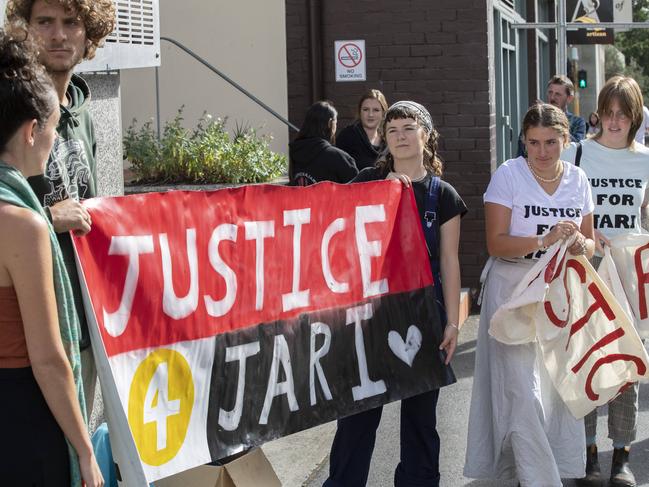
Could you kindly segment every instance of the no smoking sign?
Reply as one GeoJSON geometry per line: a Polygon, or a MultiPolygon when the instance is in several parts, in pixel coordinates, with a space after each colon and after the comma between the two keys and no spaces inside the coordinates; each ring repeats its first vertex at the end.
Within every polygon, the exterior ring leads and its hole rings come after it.
{"type": "Polygon", "coordinates": [[[366,81],[365,48],[365,40],[354,40],[352,41],[335,41],[335,47],[334,52],[336,77],[336,81],[342,82],[353,81],[366,81]]]}

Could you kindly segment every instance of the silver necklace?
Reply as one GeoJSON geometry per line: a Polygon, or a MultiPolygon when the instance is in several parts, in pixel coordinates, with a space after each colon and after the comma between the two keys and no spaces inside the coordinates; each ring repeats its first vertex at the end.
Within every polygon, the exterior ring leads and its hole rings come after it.
{"type": "Polygon", "coordinates": [[[411,179],[411,182],[420,182],[424,180],[428,174],[426,172],[424,175],[416,179],[411,179]]]}
{"type": "Polygon", "coordinates": [[[537,174],[529,160],[526,160],[527,164],[531,172],[536,179],[542,182],[547,183],[553,183],[560,179],[563,173],[563,163],[562,165],[558,172],[556,176],[552,178],[544,178],[541,176],[537,174]]]}

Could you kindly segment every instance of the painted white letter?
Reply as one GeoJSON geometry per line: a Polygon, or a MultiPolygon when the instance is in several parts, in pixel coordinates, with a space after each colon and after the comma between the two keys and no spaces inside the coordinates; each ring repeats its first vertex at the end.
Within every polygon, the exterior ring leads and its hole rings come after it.
{"type": "Polygon", "coordinates": [[[263,307],[264,299],[264,239],[268,237],[274,237],[274,221],[256,221],[254,222],[245,222],[245,236],[246,240],[256,240],[256,262],[255,266],[256,274],[256,296],[255,309],[260,311],[263,307]]]}
{"type": "Polygon", "coordinates": [[[309,290],[299,290],[301,251],[301,225],[310,223],[310,208],[295,210],[288,210],[284,211],[284,226],[294,225],[293,242],[293,275],[292,292],[282,295],[283,311],[287,311],[297,308],[309,306],[309,290]]]}
{"type": "Polygon", "coordinates": [[[363,287],[363,295],[365,298],[379,295],[387,293],[389,290],[387,279],[382,279],[378,281],[371,281],[371,258],[380,256],[382,251],[380,240],[368,241],[365,225],[369,223],[380,222],[384,222],[386,219],[384,205],[380,205],[360,206],[356,208],[356,216],[355,229],[356,241],[358,249],[363,287]]]}
{"type": "Polygon", "coordinates": [[[349,291],[349,284],[346,282],[340,282],[335,279],[332,274],[329,259],[329,244],[334,235],[344,230],[345,228],[345,220],[342,218],[338,218],[329,225],[324,233],[321,248],[321,255],[323,274],[328,287],[333,293],[344,293],[349,291]]]}
{"type": "Polygon", "coordinates": [[[286,340],[283,335],[275,335],[273,356],[269,380],[261,415],[259,420],[259,424],[267,424],[269,415],[273,400],[277,396],[286,394],[290,411],[295,411],[299,409],[294,390],[294,383],[288,346],[286,340]],[[285,382],[278,382],[279,365],[280,361],[286,377],[285,382]]]}
{"type": "Polygon", "coordinates": [[[242,414],[246,372],[246,362],[247,358],[260,352],[260,346],[259,341],[226,348],[225,362],[239,361],[239,367],[237,389],[235,404],[233,409],[229,411],[220,408],[218,421],[219,425],[227,431],[235,431],[239,425],[242,414]]]}
{"type": "Polygon", "coordinates": [[[216,301],[206,294],[204,300],[207,312],[211,317],[219,317],[225,315],[233,306],[236,298],[237,288],[237,277],[233,270],[224,262],[219,254],[218,249],[220,242],[224,240],[236,241],[237,237],[237,226],[232,224],[220,224],[213,232],[208,245],[208,253],[210,262],[213,268],[224,278],[226,285],[226,292],[223,299],[216,301]]]}
{"type": "Polygon", "coordinates": [[[310,359],[309,374],[310,396],[310,403],[312,406],[316,404],[315,381],[315,375],[314,373],[317,369],[318,378],[324,395],[327,400],[331,400],[332,396],[324,372],[320,363],[320,359],[326,355],[329,351],[331,342],[331,334],[330,327],[324,323],[318,322],[311,324],[310,345],[310,359]],[[322,346],[319,350],[315,351],[316,337],[319,334],[324,335],[324,342],[322,346]]]}
{"type": "Polygon", "coordinates": [[[355,401],[381,394],[387,391],[383,380],[376,381],[372,381],[369,377],[363,334],[361,325],[361,321],[370,319],[373,315],[372,305],[369,303],[364,305],[348,309],[346,315],[346,325],[355,324],[355,345],[359,369],[360,385],[352,387],[352,394],[355,401]]]}
{"type": "Polygon", "coordinates": [[[153,253],[154,249],[153,239],[152,235],[145,235],[143,236],[116,236],[112,237],[108,255],[128,255],[129,259],[125,282],[119,308],[115,311],[110,313],[103,309],[103,316],[104,326],[109,334],[114,337],[120,336],[124,331],[127,325],[130,316],[139,275],[139,254],[153,253]]]}
{"type": "Polygon", "coordinates": [[[169,248],[168,237],[166,233],[160,234],[159,239],[161,251],[164,288],[163,299],[163,311],[170,317],[178,320],[186,317],[197,310],[199,294],[198,283],[198,263],[196,243],[196,229],[186,229],[186,243],[188,264],[189,268],[190,284],[189,291],[185,297],[179,298],[175,292],[173,282],[172,262],[169,248]]]}

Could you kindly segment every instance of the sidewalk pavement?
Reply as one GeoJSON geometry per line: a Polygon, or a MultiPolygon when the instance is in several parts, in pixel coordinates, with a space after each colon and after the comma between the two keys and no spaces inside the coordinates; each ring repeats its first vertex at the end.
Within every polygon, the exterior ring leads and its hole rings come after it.
{"type": "MultiPolygon", "coordinates": [[[[462,476],[466,444],[467,425],[473,377],[478,316],[473,314],[465,323],[460,338],[460,342],[453,364],[458,380],[457,384],[443,389],[438,406],[438,430],[443,444],[440,461],[442,481],[441,487],[514,487],[516,483],[471,480],[462,476]]],[[[265,444],[263,448],[284,487],[320,487],[327,477],[329,449],[335,433],[335,421],[324,425],[265,444]]],[[[367,486],[375,487],[389,487],[393,485],[393,472],[399,460],[398,452],[399,424],[399,402],[385,406],[381,424],[378,431],[376,445],[367,486]]],[[[640,385],[640,409],[637,440],[631,450],[631,465],[640,486],[649,486],[649,431],[649,386],[640,385]]],[[[603,473],[608,477],[612,454],[611,441],[606,439],[606,408],[602,408],[598,422],[600,461],[603,473]]],[[[563,485],[573,487],[574,481],[568,479],[563,485]]]]}

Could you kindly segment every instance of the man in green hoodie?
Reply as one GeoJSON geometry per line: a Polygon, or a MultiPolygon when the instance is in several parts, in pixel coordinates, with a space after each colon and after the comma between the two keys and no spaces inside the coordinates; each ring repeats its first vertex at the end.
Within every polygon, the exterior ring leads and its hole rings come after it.
{"type": "Polygon", "coordinates": [[[7,27],[12,30],[27,28],[39,46],[39,60],[45,67],[52,79],[59,98],[61,115],[57,131],[58,135],[48,160],[44,175],[33,177],[28,180],[50,218],[57,233],[74,293],[75,304],[81,325],[81,356],[83,380],[88,414],[92,411],[96,381],[96,369],[92,353],[71,240],[69,232],[84,234],[90,231],[91,223],[89,213],[80,205],[80,200],[96,196],[96,144],[93,125],[88,108],[90,93],[87,83],[79,76],[72,73],[74,69],[82,60],[93,58],[97,48],[112,31],[115,24],[115,10],[112,0],[8,0],[6,9],[7,27]]]}

